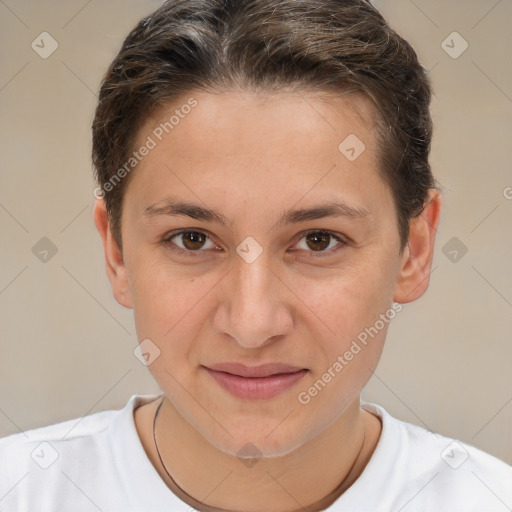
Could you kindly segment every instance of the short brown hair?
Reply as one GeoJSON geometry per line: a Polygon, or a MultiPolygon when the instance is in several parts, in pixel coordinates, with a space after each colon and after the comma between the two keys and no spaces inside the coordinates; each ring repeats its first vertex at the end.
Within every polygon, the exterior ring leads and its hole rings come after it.
{"type": "Polygon", "coordinates": [[[334,93],[360,92],[372,99],[378,112],[379,172],[391,189],[395,203],[402,251],[408,240],[410,219],[422,212],[430,189],[437,187],[428,162],[432,132],[430,112],[431,87],[427,72],[420,64],[413,48],[391,28],[379,12],[366,0],[169,0],[152,14],[142,19],[127,37],[103,79],[92,128],[93,138],[92,156],[96,177],[105,201],[114,238],[121,249],[121,218],[123,194],[130,176],[111,187],[104,187],[130,157],[136,137],[145,120],[158,108],[181,95],[195,91],[223,91],[243,88],[274,92],[287,88],[334,93]]]}

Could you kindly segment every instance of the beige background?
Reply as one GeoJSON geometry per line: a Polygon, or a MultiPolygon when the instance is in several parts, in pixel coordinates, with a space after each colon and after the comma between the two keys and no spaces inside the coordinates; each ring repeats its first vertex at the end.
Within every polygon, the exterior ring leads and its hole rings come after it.
{"type": "MultiPolygon", "coordinates": [[[[124,405],[131,394],[159,392],[145,367],[132,354],[137,343],[132,313],[115,303],[105,274],[101,244],[92,222],[93,184],[90,160],[90,126],[101,76],[135,22],[162,2],[146,0],[46,0],[0,0],[0,136],[1,146],[0,219],[0,310],[2,330],[0,366],[0,436],[124,405]],[[42,59],[30,46],[42,31],[50,33],[60,46],[48,59],[42,59]],[[42,237],[50,238],[58,252],[44,264],[31,251],[42,237]]],[[[511,234],[512,188],[512,72],[510,63],[512,4],[509,0],[382,0],[375,2],[394,27],[412,42],[432,76],[436,94],[433,106],[435,134],[432,156],[433,171],[444,187],[444,208],[430,289],[422,299],[405,307],[391,326],[382,362],[365,390],[364,399],[382,404],[395,416],[467,442],[512,463],[512,238],[511,234]],[[470,44],[458,59],[451,58],[440,45],[455,30],[470,44]],[[469,249],[454,263],[442,251],[454,236],[469,249]]],[[[461,48],[459,40],[454,40],[454,50],[461,48]]]]}

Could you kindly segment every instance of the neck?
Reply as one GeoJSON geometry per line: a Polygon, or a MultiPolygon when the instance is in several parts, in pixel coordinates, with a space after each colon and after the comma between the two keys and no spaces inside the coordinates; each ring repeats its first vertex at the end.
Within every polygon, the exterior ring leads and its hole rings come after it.
{"type": "Polygon", "coordinates": [[[380,434],[380,421],[370,414],[361,410],[358,401],[350,405],[340,418],[319,435],[288,455],[280,457],[259,459],[253,464],[245,463],[235,456],[222,452],[205,440],[189,423],[185,421],[168,400],[152,402],[143,416],[136,411],[135,418],[138,431],[149,458],[166,484],[185,501],[189,501],[188,496],[208,506],[210,510],[241,510],[248,512],[266,510],[270,512],[291,512],[297,510],[322,510],[346,490],[359,476],[373,453],[380,434]],[[157,407],[162,403],[155,425],[156,446],[153,437],[153,423],[157,407]]]}

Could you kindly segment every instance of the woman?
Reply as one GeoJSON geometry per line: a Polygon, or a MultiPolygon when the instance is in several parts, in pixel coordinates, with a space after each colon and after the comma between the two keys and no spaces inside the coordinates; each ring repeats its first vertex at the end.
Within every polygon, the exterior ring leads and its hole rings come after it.
{"type": "Polygon", "coordinates": [[[365,0],[276,1],[180,0],[168,2],[140,22],[129,35],[104,78],[93,125],[93,157],[98,183],[94,220],[104,244],[106,267],[116,301],[134,312],[140,346],[136,355],[146,364],[163,392],[155,396],[134,395],[122,411],[107,411],[86,417],[78,425],[71,421],[8,437],[0,442],[0,476],[6,487],[0,506],[8,510],[123,510],[288,511],[508,510],[512,503],[512,468],[478,449],[392,418],[381,406],[360,402],[361,391],[378,364],[389,323],[401,310],[402,305],[423,296],[428,286],[441,201],[428,161],[431,137],[430,83],[411,46],[391,29],[379,13],[365,0]]]}

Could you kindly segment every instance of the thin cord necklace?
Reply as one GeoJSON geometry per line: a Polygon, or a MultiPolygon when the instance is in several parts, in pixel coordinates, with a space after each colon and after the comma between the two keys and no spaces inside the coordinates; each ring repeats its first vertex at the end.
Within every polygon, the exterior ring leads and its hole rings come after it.
{"type": "Polygon", "coordinates": [[[160,452],[158,446],[156,439],[156,422],[161,408],[165,399],[166,398],[162,398],[162,400],[159,405],[156,411],[153,423],[153,437],[155,446],[161,465],[173,484],[178,489],[186,496],[190,499],[195,502],[197,501],[200,505],[205,505],[191,496],[179,486],[167,469],[167,468],[163,460],[160,452]]]}
{"type": "Polygon", "coordinates": [[[153,423],[153,435],[155,447],[160,461],[162,466],[164,469],[166,473],[173,483],[175,485],[183,492],[186,494],[184,490],[178,485],[170,474],[166,467],[164,463],[157,444],[156,437],[156,421],[165,398],[162,398],[162,400],[159,405],[156,411],[153,423]]]}
{"type": "MultiPolygon", "coordinates": [[[[357,463],[361,456],[365,444],[366,434],[366,429],[363,429],[363,438],[359,452],[356,458],[342,482],[330,493],[317,502],[317,503],[321,503],[328,497],[337,494],[335,499],[345,491],[346,483],[352,475],[357,463]]],[[[153,437],[156,450],[162,467],[172,482],[178,489],[192,500],[206,506],[206,505],[200,502],[191,496],[178,485],[167,469],[159,450],[156,439],[156,421],[165,398],[162,399],[155,413],[153,424],[153,437]]],[[[308,506],[313,508],[316,504],[308,506]]],[[[215,509],[219,511],[223,509],[215,509]]]]}

